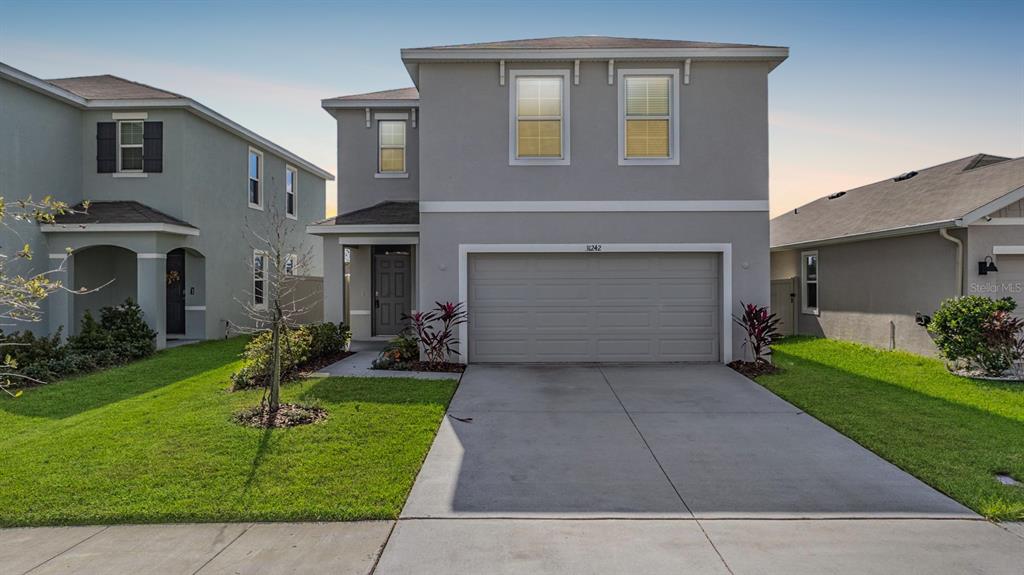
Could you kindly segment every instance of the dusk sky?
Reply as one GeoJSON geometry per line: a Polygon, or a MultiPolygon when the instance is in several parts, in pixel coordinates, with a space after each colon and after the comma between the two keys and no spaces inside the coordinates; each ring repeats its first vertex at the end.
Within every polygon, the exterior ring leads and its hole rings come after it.
{"type": "MultiPolygon", "coordinates": [[[[791,48],[791,57],[770,75],[771,207],[773,216],[826,194],[979,152],[1013,156],[1024,156],[1024,2],[717,3],[665,2],[301,2],[57,3],[0,1],[0,61],[43,78],[111,73],[189,96],[329,170],[336,171],[335,123],[318,105],[322,98],[412,85],[398,54],[405,47],[565,35],[602,35],[783,45],[791,48]]],[[[334,185],[328,185],[328,214],[334,211],[334,185]]]]}

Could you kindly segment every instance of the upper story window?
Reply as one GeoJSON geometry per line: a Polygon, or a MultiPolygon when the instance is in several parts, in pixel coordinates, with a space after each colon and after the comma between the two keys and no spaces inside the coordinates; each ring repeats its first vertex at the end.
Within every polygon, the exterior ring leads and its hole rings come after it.
{"type": "Polygon", "coordinates": [[[296,169],[290,166],[286,166],[285,185],[285,210],[286,216],[297,220],[297,198],[298,174],[296,169]]]}
{"type": "Polygon", "coordinates": [[[254,148],[249,148],[248,155],[248,206],[257,209],[263,209],[263,159],[263,154],[254,148]]]}
{"type": "Polygon", "coordinates": [[[512,70],[511,75],[509,164],[514,165],[568,165],[570,157],[569,150],[569,97],[567,89],[569,72],[560,70],[512,70]]]}
{"type": "Polygon", "coordinates": [[[118,124],[118,172],[143,172],[143,144],[144,122],[140,120],[120,120],[118,124]]]}
{"type": "Polygon", "coordinates": [[[378,162],[378,173],[382,175],[407,175],[406,162],[406,120],[378,120],[378,141],[379,145],[378,162]]]}
{"type": "Polygon", "coordinates": [[[147,121],[148,113],[116,112],[112,114],[112,122],[97,122],[96,145],[97,173],[111,173],[115,177],[132,177],[145,178],[150,173],[161,173],[163,166],[163,123],[158,121],[147,121]]]}
{"type": "Polygon", "coordinates": [[[267,257],[265,253],[257,250],[253,255],[253,303],[255,308],[266,308],[266,269],[267,257]]]}
{"type": "Polygon", "coordinates": [[[678,165],[679,161],[678,78],[678,69],[655,69],[651,70],[619,70],[619,165],[678,165]]]}
{"type": "Polygon", "coordinates": [[[819,263],[817,251],[810,251],[801,253],[801,273],[802,309],[803,313],[817,315],[819,312],[818,293],[818,265],[819,263]]]}

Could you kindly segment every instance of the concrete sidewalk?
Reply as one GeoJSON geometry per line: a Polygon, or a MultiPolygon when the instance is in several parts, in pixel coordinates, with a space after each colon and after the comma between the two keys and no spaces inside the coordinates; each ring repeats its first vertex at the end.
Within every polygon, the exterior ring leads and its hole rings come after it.
{"type": "Polygon", "coordinates": [[[562,573],[729,574],[805,574],[974,573],[1020,575],[1024,559],[1024,524],[995,525],[981,520],[705,520],[686,519],[560,520],[532,519],[402,519],[392,533],[393,522],[144,525],[0,529],[0,575],[48,574],[117,575],[335,574],[348,575],[492,573],[533,575],[562,573]],[[384,544],[401,552],[381,553],[384,544]]]}
{"type": "Polygon", "coordinates": [[[107,575],[191,575],[317,573],[364,575],[370,573],[393,527],[393,521],[340,523],[238,523],[28,528],[0,529],[0,575],[46,574],[107,575]]]}

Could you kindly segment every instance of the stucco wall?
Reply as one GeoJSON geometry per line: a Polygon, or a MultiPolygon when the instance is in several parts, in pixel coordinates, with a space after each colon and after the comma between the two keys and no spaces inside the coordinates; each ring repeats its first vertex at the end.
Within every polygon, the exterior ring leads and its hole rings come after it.
{"type": "MultiPolygon", "coordinates": [[[[618,93],[621,84],[607,85],[607,62],[581,62],[580,85],[570,83],[571,166],[509,166],[508,147],[510,82],[499,86],[497,63],[425,64],[419,65],[421,102],[421,198],[425,200],[768,200],[767,63],[693,63],[690,85],[680,85],[680,166],[619,166],[617,160],[618,93]]],[[[552,64],[508,64],[508,70],[546,68],[572,69],[572,62],[552,64]]],[[[616,63],[618,69],[666,67],[666,63],[616,63]]]]}
{"type": "MultiPolygon", "coordinates": [[[[81,113],[75,108],[0,78],[0,194],[9,204],[15,200],[30,197],[39,200],[48,195],[73,205],[80,200],[82,165],[83,158],[79,144],[81,137],[81,113]]],[[[47,257],[49,250],[45,238],[34,223],[5,221],[9,227],[0,227],[0,245],[9,256],[27,242],[35,255],[31,261],[23,260],[11,263],[8,272],[28,274],[44,272],[55,263],[47,257]]],[[[30,329],[39,334],[47,332],[46,318],[42,322],[19,325],[20,329],[30,329]]]]}
{"type": "MultiPolygon", "coordinates": [[[[768,200],[767,64],[750,63],[693,63],[690,85],[680,85],[680,164],[676,166],[619,166],[617,140],[619,82],[608,86],[606,62],[582,62],[580,85],[570,84],[571,165],[564,166],[509,166],[509,83],[499,86],[497,64],[421,64],[419,69],[421,100],[421,199],[427,201],[768,200]]],[[[732,310],[738,310],[739,302],[769,303],[768,213],[764,212],[635,212],[631,213],[421,213],[419,302],[457,300],[458,296],[459,243],[603,243],[731,243],[733,251],[732,310]]],[[[571,70],[571,63],[510,64],[508,69],[558,68],[571,70]]],[[[664,63],[617,63],[617,68],[665,67],[664,63]]],[[[740,332],[731,325],[735,357],[741,357],[740,332]]]]}
{"type": "MultiPolygon", "coordinates": [[[[406,167],[409,178],[375,178],[378,167],[378,132],[376,119],[372,120],[370,129],[366,127],[364,109],[331,111],[337,121],[338,161],[338,213],[345,213],[390,200],[416,201],[419,196],[420,157],[419,140],[419,123],[413,129],[411,116],[406,125],[406,167]]],[[[372,112],[409,113],[409,109],[388,108],[372,112]]]]}
{"type": "MultiPolygon", "coordinates": [[[[956,250],[954,244],[940,237],[937,231],[917,235],[817,247],[819,272],[819,315],[802,313],[802,292],[797,297],[798,332],[802,334],[854,341],[885,349],[890,347],[890,321],[895,325],[895,348],[927,355],[935,355],[936,349],[926,330],[915,323],[915,312],[931,316],[943,300],[956,295],[956,250]]],[[[773,278],[799,276],[800,249],[772,253],[773,278]]],[[[966,239],[963,231],[952,231],[953,235],[966,239]]]]}
{"type": "MultiPolygon", "coordinates": [[[[993,246],[1024,246],[1024,226],[1016,225],[974,225],[968,227],[967,235],[966,278],[966,293],[986,296],[994,298],[1013,297],[1018,303],[1019,308],[1024,308],[1024,294],[1020,293],[1023,286],[1019,285],[1019,277],[1002,269],[998,272],[989,273],[983,276],[978,274],[978,262],[983,260],[986,256],[993,256],[993,246]]],[[[993,257],[998,268],[1001,257],[997,255],[993,257]]],[[[1002,256],[1003,261],[1009,256],[1002,256]]]]}
{"type": "MultiPolygon", "coordinates": [[[[283,213],[285,159],[257,146],[264,154],[264,211],[247,208],[247,157],[249,142],[186,111],[162,109],[116,110],[120,112],[146,112],[150,121],[163,121],[163,172],[128,179],[96,172],[96,123],[113,121],[112,111],[80,110],[0,79],[0,194],[7,198],[50,195],[73,204],[83,199],[95,201],[135,200],[188,222],[200,229],[200,236],[101,233],[51,234],[47,239],[34,224],[18,225],[15,232],[0,230],[2,246],[30,244],[37,256],[28,266],[49,266],[48,253],[61,253],[65,247],[116,245],[142,253],[165,253],[180,246],[190,250],[186,271],[186,306],[206,306],[206,310],[187,311],[186,322],[189,336],[221,337],[225,322],[248,323],[240,306],[235,300],[251,289],[251,247],[243,232],[247,220],[253,228],[266,230],[272,205],[283,213]]],[[[325,181],[295,165],[298,169],[298,217],[288,238],[297,253],[310,252],[309,265],[298,273],[314,277],[322,276],[322,240],[304,233],[305,226],[325,218],[325,181]]],[[[117,272],[116,285],[72,304],[79,317],[82,309],[118,302],[129,293],[120,287],[135,283],[135,272],[112,270],[93,253],[83,252],[72,274],[76,283],[103,284],[111,271],[117,272]]],[[[44,334],[50,327],[46,320],[30,327],[44,334]]],[[[56,320],[57,325],[71,323],[74,318],[56,320]]]]}

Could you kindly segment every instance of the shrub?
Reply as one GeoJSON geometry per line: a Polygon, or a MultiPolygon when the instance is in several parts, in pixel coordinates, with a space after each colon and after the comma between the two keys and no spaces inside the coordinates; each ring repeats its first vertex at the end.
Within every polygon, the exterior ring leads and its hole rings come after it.
{"type": "Polygon", "coordinates": [[[33,380],[45,382],[62,377],[75,371],[64,366],[67,360],[67,350],[61,342],[61,330],[53,335],[38,337],[30,331],[14,332],[7,334],[0,333],[0,348],[7,362],[15,371],[31,379],[18,381],[17,378],[11,380],[11,385],[16,387],[33,380]]]}
{"type": "Polygon", "coordinates": [[[404,369],[410,363],[419,360],[419,344],[414,332],[410,328],[406,328],[395,337],[391,339],[372,364],[372,369],[404,369]]]}
{"type": "MultiPolygon", "coordinates": [[[[310,324],[284,330],[281,335],[281,363],[282,381],[294,378],[301,368],[309,362],[338,353],[344,349],[351,337],[351,331],[346,325],[326,323],[310,324]]],[[[272,335],[269,330],[261,332],[250,340],[242,354],[243,362],[242,368],[231,376],[233,389],[237,390],[264,386],[268,385],[272,374],[272,335]]]]}
{"type": "Polygon", "coordinates": [[[336,354],[344,350],[351,339],[351,330],[344,324],[336,324],[329,322],[304,325],[297,329],[309,331],[311,337],[310,352],[310,358],[315,359],[336,354]]]}
{"type": "Polygon", "coordinates": [[[928,331],[933,335],[941,355],[951,363],[980,369],[986,373],[1001,373],[1010,367],[1004,354],[991,348],[986,338],[985,324],[990,321],[997,312],[1011,312],[1017,307],[1012,297],[995,300],[982,296],[973,295],[954,298],[944,301],[934,315],[928,326],[928,331]]]}
{"type": "Polygon", "coordinates": [[[740,302],[744,310],[742,315],[733,317],[734,322],[744,329],[746,337],[743,345],[750,349],[754,364],[768,363],[771,352],[770,346],[773,340],[778,334],[777,327],[780,321],[775,314],[770,313],[767,306],[757,306],[753,304],[746,304],[740,302]]]}
{"type": "Polygon", "coordinates": [[[123,305],[101,308],[99,321],[87,310],[81,321],[78,334],[69,338],[67,345],[61,342],[60,331],[49,337],[36,337],[30,332],[15,332],[2,336],[3,352],[11,358],[14,371],[30,378],[21,383],[54,381],[76,374],[121,364],[150,355],[155,351],[155,332],[144,322],[144,315],[140,307],[129,299],[123,305]]]}

